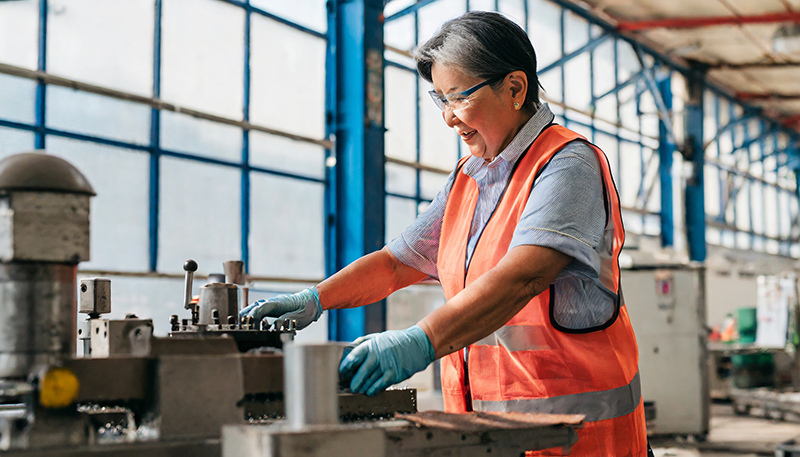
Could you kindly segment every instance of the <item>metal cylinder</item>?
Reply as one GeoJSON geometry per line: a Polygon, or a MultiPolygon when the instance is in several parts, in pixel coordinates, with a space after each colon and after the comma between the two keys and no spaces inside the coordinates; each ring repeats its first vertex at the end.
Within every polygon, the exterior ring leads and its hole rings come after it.
{"type": "Polygon", "coordinates": [[[225,275],[225,282],[231,284],[244,285],[245,281],[244,262],[242,261],[223,261],[223,267],[225,275]]]}
{"type": "Polygon", "coordinates": [[[290,427],[296,429],[309,425],[337,424],[339,420],[338,386],[339,382],[338,368],[345,345],[333,343],[323,344],[300,344],[291,342],[284,345],[284,398],[287,421],[290,427]]]}
{"type": "Polygon", "coordinates": [[[52,263],[1,263],[0,268],[0,351],[0,378],[27,377],[38,365],[55,363],[74,354],[76,343],[76,320],[77,312],[76,265],[52,263]]]}
{"type": "Polygon", "coordinates": [[[228,316],[238,317],[238,289],[236,285],[223,283],[210,283],[200,287],[199,309],[198,322],[199,325],[207,325],[212,323],[212,312],[215,308],[219,312],[218,317],[221,322],[227,322],[228,316]]]}

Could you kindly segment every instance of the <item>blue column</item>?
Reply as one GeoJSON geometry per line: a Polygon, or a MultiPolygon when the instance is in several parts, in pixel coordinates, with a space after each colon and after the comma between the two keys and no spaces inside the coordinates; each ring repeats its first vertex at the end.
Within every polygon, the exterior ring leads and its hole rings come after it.
{"type": "MultiPolygon", "coordinates": [[[[673,155],[675,148],[668,131],[667,125],[662,118],[659,122],[659,159],[660,163],[659,168],[661,203],[660,220],[661,218],[661,242],[664,247],[675,245],[674,244],[673,186],[672,172],[673,164],[673,155]]],[[[658,88],[664,103],[665,110],[671,112],[672,106],[671,78],[668,74],[664,79],[658,82],[658,88]]]]}
{"type": "MultiPolygon", "coordinates": [[[[251,186],[250,183],[250,165],[249,161],[250,153],[250,131],[247,129],[243,129],[242,146],[242,166],[240,189],[241,187],[241,258],[244,263],[245,272],[249,273],[249,249],[251,186]]],[[[251,71],[250,67],[251,51],[251,10],[246,8],[245,13],[244,46],[244,68],[243,72],[244,76],[243,87],[243,120],[249,123],[250,117],[250,86],[251,71]]],[[[249,5],[249,0],[245,1],[249,5]]]]}
{"type": "Polygon", "coordinates": [[[704,261],[706,257],[704,190],[704,150],[703,146],[704,86],[703,72],[694,67],[687,78],[689,98],[686,105],[685,126],[685,149],[686,159],[692,163],[693,167],[692,175],[688,178],[685,192],[686,224],[690,261],[704,261]]]}
{"type": "MultiPolygon", "coordinates": [[[[150,271],[155,272],[158,266],[159,230],[160,173],[160,110],[154,107],[151,111],[150,156],[149,211],[150,271]]],[[[160,93],[161,54],[162,8],[162,0],[154,0],[154,35],[153,58],[153,98],[160,98],[160,93]]]]}
{"type": "MultiPolygon", "coordinates": [[[[45,135],[44,131],[46,114],[46,92],[47,86],[43,81],[39,80],[37,84],[36,95],[35,118],[36,123],[35,144],[35,149],[45,149],[45,135]]],[[[47,71],[47,30],[48,0],[39,0],[39,7],[38,61],[37,64],[37,70],[43,73],[47,71]]]]}
{"type": "MultiPolygon", "coordinates": [[[[327,263],[329,276],[364,255],[382,248],[384,244],[385,220],[383,85],[383,43],[382,0],[333,0],[328,2],[328,132],[335,135],[335,150],[336,164],[331,172],[333,180],[327,191],[334,194],[328,200],[333,221],[329,224],[334,236],[329,236],[331,258],[327,263]]],[[[361,308],[335,311],[329,313],[329,336],[331,340],[349,341],[365,334],[385,330],[385,301],[361,308]]]]}

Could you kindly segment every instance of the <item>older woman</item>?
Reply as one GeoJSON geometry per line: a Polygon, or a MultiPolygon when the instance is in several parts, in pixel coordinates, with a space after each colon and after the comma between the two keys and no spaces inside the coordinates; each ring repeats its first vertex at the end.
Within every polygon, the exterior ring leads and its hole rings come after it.
{"type": "Polygon", "coordinates": [[[585,414],[587,423],[572,451],[573,456],[646,456],[646,433],[639,381],[637,344],[621,295],[617,258],[624,240],[618,197],[605,154],[578,134],[553,123],[554,114],[539,100],[535,53],[524,30],[498,13],[470,12],[444,24],[437,34],[414,52],[420,75],[434,85],[430,95],[442,112],[443,120],[460,135],[470,152],[457,166],[427,211],[383,250],[367,255],[315,287],[293,295],[256,302],[241,313],[261,319],[266,316],[296,319],[300,328],[318,319],[324,309],[362,306],[382,299],[397,290],[430,277],[441,281],[447,302],[410,329],[373,334],[358,340],[355,349],[341,362],[340,371],[351,380],[351,390],[370,395],[404,380],[441,357],[442,387],[446,412],[507,411],[585,414]]]}

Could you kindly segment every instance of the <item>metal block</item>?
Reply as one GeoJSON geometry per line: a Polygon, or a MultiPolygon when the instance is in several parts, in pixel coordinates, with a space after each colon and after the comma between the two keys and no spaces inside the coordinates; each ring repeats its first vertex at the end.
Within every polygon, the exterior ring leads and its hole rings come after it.
{"type": "Polygon", "coordinates": [[[111,280],[106,278],[87,278],[80,281],[79,296],[79,312],[87,314],[91,313],[106,314],[111,312],[111,280]]]}
{"type": "Polygon", "coordinates": [[[90,238],[89,219],[90,207],[90,195],[48,192],[11,191],[0,200],[0,262],[30,261],[37,262],[52,262],[74,264],[90,259],[90,238]]]}
{"type": "Polygon", "coordinates": [[[0,349],[0,377],[14,377],[25,378],[40,365],[56,363],[74,354],[76,342],[76,290],[75,285],[76,265],[26,262],[22,263],[0,264],[0,349]]]}
{"type": "Polygon", "coordinates": [[[91,339],[90,358],[100,358],[121,355],[146,356],[150,354],[150,347],[153,329],[152,319],[125,319],[121,320],[91,319],[91,339]]]}
{"type": "Polygon", "coordinates": [[[76,402],[80,403],[89,402],[99,402],[121,400],[146,400],[152,397],[153,389],[153,380],[156,367],[156,359],[126,356],[121,356],[112,358],[90,359],[82,358],[65,361],[65,367],[71,370],[79,380],[80,386],[76,402]]]}
{"type": "Polygon", "coordinates": [[[286,417],[292,427],[299,428],[309,425],[326,425],[338,423],[339,411],[337,389],[339,381],[338,367],[344,348],[344,344],[304,344],[290,343],[284,347],[284,384],[286,417]]]}
{"type": "Polygon", "coordinates": [[[222,432],[222,457],[228,457],[382,457],[386,456],[386,439],[382,430],[378,428],[357,428],[352,426],[335,425],[331,426],[321,426],[300,430],[285,430],[278,426],[224,426],[222,432]]]}
{"type": "Polygon", "coordinates": [[[524,450],[539,450],[560,447],[567,449],[577,442],[577,432],[571,428],[559,426],[524,429],[498,429],[487,431],[469,431],[447,430],[426,427],[418,428],[408,424],[388,423],[383,426],[387,440],[386,456],[395,457],[474,457],[490,455],[494,457],[519,457],[524,450]]]}
{"type": "Polygon", "coordinates": [[[197,333],[189,335],[183,335],[180,333],[168,338],[153,338],[151,341],[151,355],[209,355],[236,354],[240,351],[237,348],[236,341],[232,338],[217,336],[204,336],[197,333]]]}
{"type": "Polygon", "coordinates": [[[242,362],[244,389],[245,394],[257,394],[264,393],[283,392],[284,382],[283,356],[279,354],[242,354],[241,358],[242,362]]]}
{"type": "Polygon", "coordinates": [[[244,422],[244,414],[236,403],[244,397],[241,358],[238,354],[230,355],[208,356],[186,355],[160,356],[157,374],[157,409],[161,419],[160,438],[164,440],[202,438],[215,438],[219,436],[223,424],[240,424],[244,422]]]}
{"type": "MultiPolygon", "coordinates": [[[[412,413],[417,412],[416,389],[394,389],[380,392],[371,398],[365,395],[339,392],[339,416],[341,421],[346,422],[391,418],[396,413],[412,413]]],[[[247,396],[243,404],[245,415],[248,420],[255,421],[273,420],[279,418],[285,417],[284,402],[282,392],[282,381],[280,390],[254,390],[253,386],[258,382],[262,387],[271,381],[258,381],[259,378],[254,378],[246,375],[245,382],[247,396]]],[[[269,376],[273,383],[275,382],[273,376],[269,376]]]]}
{"type": "Polygon", "coordinates": [[[152,457],[182,457],[186,456],[197,457],[220,457],[221,453],[219,440],[206,440],[201,442],[144,442],[125,444],[115,444],[93,445],[49,448],[45,450],[22,450],[3,453],[3,457],[139,457],[143,456],[152,457]]]}

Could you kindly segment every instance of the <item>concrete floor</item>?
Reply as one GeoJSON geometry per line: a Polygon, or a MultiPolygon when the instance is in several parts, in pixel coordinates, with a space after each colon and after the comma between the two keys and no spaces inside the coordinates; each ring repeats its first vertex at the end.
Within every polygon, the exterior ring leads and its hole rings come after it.
{"type": "Polygon", "coordinates": [[[774,456],[776,445],[794,439],[800,442],[800,422],[776,421],[753,416],[735,416],[731,406],[714,404],[711,409],[710,432],[705,441],[699,442],[689,439],[651,437],[651,443],[656,457],[741,457],[774,456]]]}

